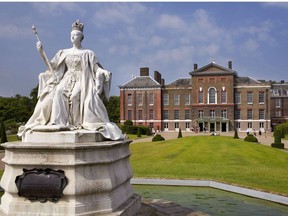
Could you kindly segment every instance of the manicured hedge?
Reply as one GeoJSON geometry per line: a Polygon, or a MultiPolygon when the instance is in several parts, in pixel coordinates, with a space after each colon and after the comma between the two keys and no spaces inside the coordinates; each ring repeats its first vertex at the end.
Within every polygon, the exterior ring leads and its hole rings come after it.
{"type": "Polygon", "coordinates": [[[166,139],[163,137],[159,134],[155,135],[152,139],[152,142],[159,141],[163,141],[166,139]]]}
{"type": "Polygon", "coordinates": [[[245,137],[244,141],[249,142],[258,142],[258,140],[254,135],[250,134],[249,134],[245,137]]]}

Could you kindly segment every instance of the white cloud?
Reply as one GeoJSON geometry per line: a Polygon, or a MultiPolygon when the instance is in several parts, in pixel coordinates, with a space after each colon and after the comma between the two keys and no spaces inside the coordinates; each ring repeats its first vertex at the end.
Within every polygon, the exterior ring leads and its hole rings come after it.
{"type": "Polygon", "coordinates": [[[32,32],[31,27],[29,28],[27,28],[26,24],[25,26],[17,24],[12,23],[2,22],[1,29],[0,39],[1,38],[7,38],[5,39],[14,38],[18,38],[19,36],[24,37],[31,36],[32,32]]]}
{"type": "Polygon", "coordinates": [[[159,19],[156,23],[156,25],[160,28],[164,28],[174,30],[178,30],[182,31],[186,29],[187,27],[187,26],[186,22],[181,19],[180,17],[173,15],[165,14],[161,14],[163,15],[160,15],[159,19]]]}
{"type": "Polygon", "coordinates": [[[51,3],[33,3],[33,7],[36,11],[42,15],[51,16],[56,16],[63,15],[63,12],[73,12],[79,16],[83,16],[85,14],[85,10],[82,9],[78,4],[70,2],[71,3],[65,2],[67,3],[61,3],[53,2],[51,3]]]}
{"type": "Polygon", "coordinates": [[[102,27],[108,24],[123,24],[130,25],[134,23],[137,18],[137,15],[144,13],[146,11],[146,7],[141,4],[137,3],[112,3],[104,5],[94,13],[94,22],[96,26],[101,27],[102,27]]]}

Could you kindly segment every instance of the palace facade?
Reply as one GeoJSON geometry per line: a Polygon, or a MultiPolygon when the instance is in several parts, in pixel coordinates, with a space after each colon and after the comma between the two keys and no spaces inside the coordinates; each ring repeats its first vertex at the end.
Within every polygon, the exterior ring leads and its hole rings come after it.
{"type": "Polygon", "coordinates": [[[236,128],[239,132],[254,131],[266,131],[271,129],[280,123],[288,121],[288,84],[283,81],[276,83],[270,81],[258,80],[248,77],[240,77],[232,67],[232,61],[229,61],[227,67],[216,64],[215,61],[202,67],[198,68],[198,64],[194,64],[194,70],[189,73],[190,77],[178,79],[171,83],[167,84],[158,71],[154,71],[154,77],[150,76],[149,67],[140,68],[140,75],[133,78],[126,83],[120,86],[120,114],[121,124],[128,120],[132,120],[134,125],[144,125],[159,131],[178,131],[179,129],[189,131],[194,130],[198,131],[221,132],[225,132],[232,131],[236,128]]]}

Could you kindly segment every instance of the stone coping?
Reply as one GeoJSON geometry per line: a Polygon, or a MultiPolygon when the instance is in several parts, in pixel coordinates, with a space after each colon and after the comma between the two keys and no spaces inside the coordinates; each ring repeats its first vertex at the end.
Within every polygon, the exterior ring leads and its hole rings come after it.
{"type": "Polygon", "coordinates": [[[221,183],[215,181],[205,180],[187,180],[165,179],[149,179],[133,178],[130,180],[131,184],[140,185],[156,185],[177,186],[183,186],[204,187],[209,187],[227,191],[252,197],[261,199],[278,203],[286,205],[288,205],[288,197],[269,193],[255,190],[237,186],[221,183]]]}

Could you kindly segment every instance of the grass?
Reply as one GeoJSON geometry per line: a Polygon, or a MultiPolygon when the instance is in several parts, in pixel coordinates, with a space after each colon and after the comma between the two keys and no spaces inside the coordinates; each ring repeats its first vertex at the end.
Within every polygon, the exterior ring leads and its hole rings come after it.
{"type": "Polygon", "coordinates": [[[157,142],[137,143],[130,145],[132,154],[131,159],[131,163],[135,177],[153,178],[182,179],[193,179],[212,180],[274,193],[284,195],[288,195],[288,153],[281,150],[254,143],[250,143],[228,137],[220,136],[195,136],[193,137],[186,137],[179,139],[157,142]]]}
{"type": "Polygon", "coordinates": [[[17,135],[8,135],[7,138],[8,142],[17,141],[19,141],[19,138],[18,140],[17,135]]]}

